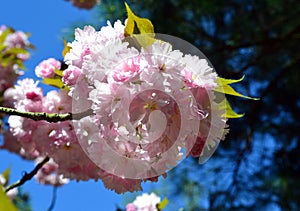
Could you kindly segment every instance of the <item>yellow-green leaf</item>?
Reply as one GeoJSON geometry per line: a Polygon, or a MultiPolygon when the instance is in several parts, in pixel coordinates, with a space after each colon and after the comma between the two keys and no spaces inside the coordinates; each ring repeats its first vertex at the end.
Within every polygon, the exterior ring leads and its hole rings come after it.
{"type": "Polygon", "coordinates": [[[63,84],[60,77],[56,77],[52,78],[44,78],[42,82],[45,84],[49,85],[62,89],[69,89],[68,87],[63,84]]]}
{"type": "Polygon", "coordinates": [[[9,54],[28,54],[28,51],[26,49],[18,48],[13,48],[9,49],[4,53],[9,54]]]}
{"type": "Polygon", "coordinates": [[[55,69],[54,71],[56,75],[61,76],[59,77],[63,77],[63,70],[55,69]]]}
{"type": "Polygon", "coordinates": [[[220,92],[226,94],[232,95],[240,97],[254,100],[258,100],[260,98],[252,98],[241,94],[235,91],[229,84],[236,83],[242,81],[244,77],[243,77],[240,79],[235,80],[231,79],[226,79],[218,77],[217,82],[218,85],[215,89],[215,91],[220,92]]]}
{"type": "Polygon", "coordinates": [[[5,179],[5,184],[2,185],[6,186],[9,182],[9,178],[11,169],[10,167],[6,169],[1,173],[2,175],[5,179]]]}
{"type": "Polygon", "coordinates": [[[65,56],[71,49],[71,47],[67,45],[67,43],[66,39],[63,39],[64,47],[64,48],[62,52],[62,56],[65,57],[65,56]]]}
{"type": "Polygon", "coordinates": [[[14,206],[10,200],[6,195],[2,187],[0,185],[0,210],[3,211],[17,211],[16,207],[14,206]]]}
{"type": "Polygon", "coordinates": [[[0,38],[0,44],[2,45],[6,39],[7,36],[11,33],[11,29],[9,28],[7,29],[1,33],[0,38]]]}
{"type": "MultiPolygon", "coordinates": [[[[147,48],[146,47],[151,45],[156,41],[154,37],[154,34],[139,34],[135,35],[136,34],[132,35],[132,38],[136,40],[133,42],[137,42],[138,45],[136,46],[135,44],[134,46],[139,49],[141,47],[147,48]]],[[[132,42],[129,43],[133,44],[132,42]]]]}
{"type": "Polygon", "coordinates": [[[244,114],[239,114],[234,111],[233,110],[231,106],[227,100],[225,99],[218,105],[220,105],[220,109],[223,110],[225,110],[225,112],[222,116],[226,118],[240,118],[244,116],[244,114]]]}
{"type": "MultiPolygon", "coordinates": [[[[6,48],[8,47],[2,44],[1,43],[0,41],[0,52],[1,52],[6,48]]],[[[1,56],[2,58],[2,55],[1,56]]]]}
{"type": "Polygon", "coordinates": [[[157,206],[159,210],[160,210],[164,209],[169,202],[167,198],[165,197],[157,206]]]}
{"type": "Polygon", "coordinates": [[[148,34],[146,33],[152,34],[154,33],[154,29],[153,25],[150,20],[145,18],[141,18],[135,15],[130,8],[126,2],[125,3],[125,4],[128,16],[127,24],[126,25],[124,31],[125,36],[130,36],[134,34],[148,34]]]}
{"type": "Polygon", "coordinates": [[[242,78],[238,79],[227,79],[219,77],[218,78],[219,81],[224,84],[229,84],[241,82],[244,78],[244,75],[242,78]]]}

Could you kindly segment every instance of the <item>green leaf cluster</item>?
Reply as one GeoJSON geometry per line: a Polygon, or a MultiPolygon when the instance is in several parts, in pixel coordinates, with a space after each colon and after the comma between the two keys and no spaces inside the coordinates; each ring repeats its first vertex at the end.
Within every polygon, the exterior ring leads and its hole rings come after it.
{"type": "Polygon", "coordinates": [[[25,67],[23,61],[20,57],[20,54],[29,54],[29,49],[34,49],[34,47],[33,45],[29,45],[25,47],[27,48],[20,48],[18,47],[10,48],[4,44],[7,37],[15,32],[16,31],[11,28],[8,28],[2,32],[0,36],[0,66],[5,67],[7,67],[16,64],[21,69],[25,69],[25,67]]]}

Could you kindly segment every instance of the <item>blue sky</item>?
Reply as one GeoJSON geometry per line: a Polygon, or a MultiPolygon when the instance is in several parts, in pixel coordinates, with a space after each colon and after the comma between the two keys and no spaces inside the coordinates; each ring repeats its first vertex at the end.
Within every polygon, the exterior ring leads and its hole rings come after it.
{"type": "MultiPolygon", "coordinates": [[[[18,0],[16,1],[1,1],[0,24],[11,26],[15,29],[31,33],[30,41],[35,45],[36,49],[31,52],[31,59],[26,64],[27,70],[25,76],[32,77],[34,68],[41,60],[51,57],[61,58],[61,51],[63,47],[62,40],[63,29],[69,28],[79,21],[88,21],[91,16],[91,12],[77,9],[69,3],[62,0],[56,0],[46,1],[36,0],[26,1],[18,0]]],[[[105,189],[101,181],[96,183],[92,181],[90,182],[81,182],[79,183],[73,182],[58,189],[58,196],[54,210],[72,210],[76,211],[87,210],[116,210],[116,205],[121,204],[123,197],[118,195],[111,191],[105,189]]],[[[33,180],[26,183],[23,187],[23,191],[29,192],[31,199],[31,203],[34,211],[40,211],[47,210],[52,198],[52,187],[39,185],[33,180]]],[[[18,180],[24,171],[28,172],[33,169],[33,162],[24,161],[17,156],[0,150],[0,172],[9,166],[12,168],[11,182],[18,180]]],[[[126,196],[132,196],[131,194],[126,196]]]]}

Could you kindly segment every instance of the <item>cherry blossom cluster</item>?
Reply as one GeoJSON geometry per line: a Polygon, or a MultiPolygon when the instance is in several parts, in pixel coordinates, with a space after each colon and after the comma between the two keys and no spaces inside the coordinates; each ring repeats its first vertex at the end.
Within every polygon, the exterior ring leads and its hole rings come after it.
{"type": "Polygon", "coordinates": [[[65,62],[69,65],[68,73],[63,80],[65,84],[70,86],[73,99],[73,112],[84,112],[88,107],[92,109],[94,115],[85,118],[74,124],[79,141],[87,154],[97,165],[108,172],[125,178],[140,179],[156,177],[162,175],[171,168],[177,165],[180,160],[190,155],[196,157],[201,156],[204,148],[209,149],[216,146],[218,142],[224,138],[226,125],[225,110],[221,109],[215,98],[214,90],[217,85],[217,75],[209,65],[207,60],[188,54],[184,55],[180,50],[173,50],[170,43],[159,40],[152,40],[150,45],[135,47],[132,42],[150,39],[147,35],[125,38],[124,31],[125,26],[118,20],[113,27],[108,21],[108,26],[98,31],[87,25],[83,30],[77,29],[75,35],[75,41],[69,44],[70,50],[65,57],[65,62]]]}
{"type": "MultiPolygon", "coordinates": [[[[10,128],[4,135],[4,144],[0,147],[20,155],[25,159],[35,160],[37,164],[46,156],[52,158],[39,171],[35,177],[40,184],[49,184],[57,186],[67,183],[69,179],[74,179],[78,181],[92,179],[96,180],[101,179],[107,188],[114,190],[118,193],[129,191],[141,190],[141,180],[133,180],[121,178],[110,174],[102,170],[89,159],[84,152],[78,141],[71,121],[65,121],[57,123],[50,123],[46,121],[37,121],[17,116],[10,116],[8,120],[10,128]]],[[[33,79],[24,79],[18,81],[14,87],[7,90],[4,95],[5,100],[10,103],[13,107],[21,111],[56,113],[66,113],[71,112],[72,99],[66,90],[53,90],[44,95],[43,91],[33,79]]],[[[54,66],[58,67],[59,61],[51,58],[40,63],[37,67],[35,72],[40,75],[49,75],[55,70],[54,66]],[[40,67],[44,67],[43,71],[40,67]]]]}
{"type": "Polygon", "coordinates": [[[31,45],[28,39],[28,35],[21,31],[16,31],[4,25],[0,25],[0,35],[1,39],[0,46],[0,95],[2,95],[5,90],[13,86],[18,76],[23,73],[19,70],[23,66],[22,62],[28,59],[30,55],[27,50],[31,45]]]}
{"type": "MultiPolygon", "coordinates": [[[[29,35],[21,31],[16,31],[4,25],[0,25],[0,106],[7,104],[3,99],[3,94],[8,88],[12,87],[17,79],[23,72],[20,70],[24,68],[23,62],[27,60],[30,55],[27,49],[34,47],[30,43],[28,39],[29,35]]],[[[2,134],[4,126],[3,119],[2,121],[3,115],[1,112],[0,117],[0,134],[2,134]]]]}
{"type": "MultiPolygon", "coordinates": [[[[207,151],[216,146],[226,133],[226,124],[225,111],[216,98],[214,90],[217,85],[217,75],[206,59],[183,53],[179,50],[173,50],[170,43],[147,36],[135,37],[125,37],[124,26],[120,20],[113,24],[109,22],[97,32],[91,25],[75,31],[75,40],[67,45],[70,49],[64,58],[68,68],[62,70],[60,61],[50,58],[41,62],[35,69],[36,76],[53,81],[62,89],[49,91],[46,95],[34,80],[28,79],[19,80],[16,85],[5,92],[4,98],[10,106],[22,111],[64,114],[70,112],[74,114],[89,113],[79,120],[71,120],[52,123],[45,121],[36,121],[17,116],[10,116],[8,120],[10,129],[6,132],[4,142],[2,147],[18,154],[27,159],[39,160],[46,156],[52,158],[35,177],[41,184],[61,185],[67,183],[66,179],[85,180],[102,180],[106,187],[118,193],[141,190],[141,182],[149,180],[155,183],[161,175],[166,176],[166,172],[177,165],[184,158],[190,156],[196,157],[207,156],[207,151]],[[146,45],[141,44],[141,40],[152,41],[146,45]]],[[[134,207],[139,210],[138,202],[134,207]]]]}

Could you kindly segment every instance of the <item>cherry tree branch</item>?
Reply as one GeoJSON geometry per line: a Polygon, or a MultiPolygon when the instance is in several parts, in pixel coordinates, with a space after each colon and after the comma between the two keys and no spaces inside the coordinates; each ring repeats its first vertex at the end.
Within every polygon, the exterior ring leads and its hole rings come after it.
{"type": "Polygon", "coordinates": [[[21,111],[11,108],[4,107],[0,107],[0,112],[2,112],[11,115],[15,115],[31,119],[35,121],[45,120],[45,121],[53,123],[63,121],[74,120],[78,120],[84,117],[88,116],[92,114],[92,110],[90,109],[87,110],[83,112],[74,114],[72,113],[67,113],[63,114],[53,113],[51,114],[43,112],[33,112],[21,111]]]}
{"type": "Polygon", "coordinates": [[[32,171],[28,173],[26,171],[25,173],[21,179],[11,185],[6,188],[5,192],[11,191],[10,190],[20,186],[22,185],[33,178],[37,173],[43,166],[43,165],[47,163],[50,159],[49,157],[45,157],[40,163],[38,163],[32,171]]]}

